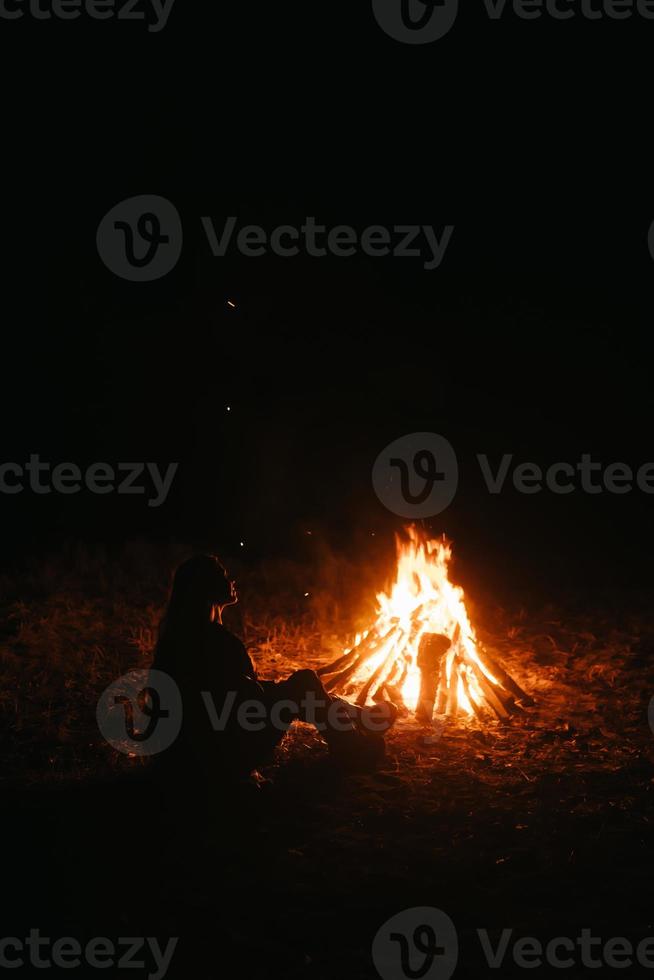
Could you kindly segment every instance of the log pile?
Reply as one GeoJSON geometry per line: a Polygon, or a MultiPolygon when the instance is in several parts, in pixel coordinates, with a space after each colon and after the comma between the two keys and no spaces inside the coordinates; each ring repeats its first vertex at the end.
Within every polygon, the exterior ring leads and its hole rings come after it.
{"type": "Polygon", "coordinates": [[[345,654],[319,670],[327,690],[353,699],[360,707],[371,701],[390,700],[404,716],[409,711],[405,698],[405,683],[410,672],[419,675],[419,688],[414,714],[419,721],[429,723],[435,714],[456,717],[461,713],[476,716],[480,721],[490,712],[501,722],[535,704],[533,700],[495,659],[477,642],[473,645],[462,642],[458,623],[451,638],[444,634],[424,632],[420,638],[415,663],[407,653],[415,643],[415,636],[395,622],[384,634],[373,629],[345,654]]]}
{"type": "Polygon", "coordinates": [[[351,649],[319,670],[327,690],[354,701],[360,706],[377,701],[391,701],[402,715],[412,711],[420,722],[429,724],[435,715],[483,719],[491,715],[503,722],[534,703],[489,651],[477,639],[468,615],[463,590],[449,579],[449,563],[452,556],[451,545],[444,539],[429,539],[423,531],[412,525],[405,528],[405,537],[397,536],[397,564],[394,582],[388,591],[379,593],[377,617],[371,628],[358,637],[351,649]]]}

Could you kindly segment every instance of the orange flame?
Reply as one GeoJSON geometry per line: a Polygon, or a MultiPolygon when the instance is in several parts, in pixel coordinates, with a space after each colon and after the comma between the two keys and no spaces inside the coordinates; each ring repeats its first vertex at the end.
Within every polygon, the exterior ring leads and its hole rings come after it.
{"type": "Polygon", "coordinates": [[[375,687],[400,680],[402,700],[409,709],[415,710],[420,690],[421,676],[417,661],[420,639],[427,633],[446,634],[453,642],[446,655],[445,670],[448,692],[455,692],[458,710],[469,716],[474,714],[473,704],[483,706],[485,699],[473,663],[493,685],[498,683],[478,654],[478,642],[465,605],[463,589],[449,581],[448,566],[452,556],[451,545],[445,540],[425,539],[413,525],[406,528],[408,539],[404,541],[397,535],[397,572],[390,591],[377,593],[377,618],[371,628],[355,638],[354,648],[373,632],[382,639],[373,656],[367,659],[349,679],[349,689],[361,688],[376,674],[375,687]]]}

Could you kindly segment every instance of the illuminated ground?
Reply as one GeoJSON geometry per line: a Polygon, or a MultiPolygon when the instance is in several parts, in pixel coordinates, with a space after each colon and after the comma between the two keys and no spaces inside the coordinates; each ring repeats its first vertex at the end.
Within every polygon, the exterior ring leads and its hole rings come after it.
{"type": "MultiPolygon", "coordinates": [[[[220,819],[210,822],[182,800],[172,828],[144,768],[117,756],[99,739],[92,720],[96,697],[114,672],[148,661],[161,599],[155,588],[118,593],[109,584],[101,594],[65,588],[8,606],[2,650],[5,769],[5,815],[15,861],[14,913],[25,923],[63,935],[181,935],[172,975],[219,976],[229,963],[245,977],[373,977],[370,940],[384,919],[403,908],[425,904],[445,909],[458,927],[463,956],[457,976],[484,976],[472,930],[479,926],[536,936],[575,935],[587,925],[604,935],[641,937],[654,932],[648,891],[653,847],[652,774],[654,739],[646,718],[654,681],[646,656],[654,637],[654,622],[648,613],[616,602],[610,611],[542,608],[486,611],[482,638],[501,649],[505,665],[537,700],[537,706],[508,726],[447,725],[436,743],[425,744],[425,729],[407,720],[389,736],[387,764],[374,776],[342,776],[331,767],[324,745],[307,726],[297,726],[282,744],[266,782],[239,801],[224,798],[220,819]]],[[[262,676],[279,677],[298,666],[315,666],[332,656],[341,639],[305,619],[296,625],[279,615],[273,620],[241,621],[262,676]]]]}

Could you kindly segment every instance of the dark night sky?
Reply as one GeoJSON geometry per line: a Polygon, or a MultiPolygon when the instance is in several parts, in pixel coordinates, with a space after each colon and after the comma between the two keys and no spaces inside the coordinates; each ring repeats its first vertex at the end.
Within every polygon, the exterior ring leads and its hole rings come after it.
{"type": "Polygon", "coordinates": [[[7,560],[78,537],[114,541],[137,535],[191,539],[212,546],[255,540],[252,555],[285,553],[294,529],[311,521],[343,548],[363,527],[389,531],[398,524],[371,492],[370,469],[379,449],[401,434],[422,429],[444,433],[456,447],[462,472],[460,493],[434,526],[494,564],[596,583],[651,581],[654,496],[488,494],[481,484],[474,454],[512,452],[521,460],[577,462],[582,452],[635,466],[654,458],[650,375],[653,264],[646,235],[654,214],[651,192],[634,175],[638,155],[624,136],[644,125],[640,60],[650,48],[645,24],[491,22],[468,9],[451,35],[426,49],[393,44],[372,22],[369,10],[336,5],[314,12],[295,4],[250,16],[229,4],[213,15],[180,7],[161,35],[145,35],[125,24],[19,24],[3,53],[15,69],[27,55],[58,83],[46,99],[43,83],[9,107],[7,124],[17,156],[5,197],[5,354],[3,459],[23,461],[32,451],[53,462],[141,459],[182,464],[166,506],[149,510],[139,498],[18,496],[0,499],[0,519],[7,560]],[[327,225],[454,224],[454,236],[441,268],[428,272],[414,259],[211,256],[198,219],[204,214],[272,227],[314,216],[327,225]],[[94,245],[98,221],[116,202],[137,193],[160,193],[174,202],[182,216],[186,244],[175,272],[154,284],[118,281],[100,262],[94,245]]]}

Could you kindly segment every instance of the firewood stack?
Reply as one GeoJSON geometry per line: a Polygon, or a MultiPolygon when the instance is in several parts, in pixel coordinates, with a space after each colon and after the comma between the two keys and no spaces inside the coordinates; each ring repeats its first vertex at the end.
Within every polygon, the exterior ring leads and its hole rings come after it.
{"type": "Polygon", "coordinates": [[[489,711],[501,722],[535,704],[533,700],[486,650],[481,651],[479,642],[462,643],[459,623],[450,638],[446,634],[425,632],[421,635],[415,661],[405,653],[415,645],[416,623],[408,631],[395,622],[383,635],[374,628],[350,650],[333,662],[319,669],[327,690],[351,699],[361,707],[369,701],[392,701],[404,716],[409,712],[405,699],[405,684],[409,673],[419,674],[419,690],[414,712],[416,719],[428,725],[435,714],[456,717],[460,714],[475,715],[481,722],[489,711]]]}
{"type": "Polygon", "coordinates": [[[403,535],[396,535],[397,559],[395,578],[389,589],[378,594],[377,618],[371,628],[358,637],[351,649],[320,670],[326,688],[362,706],[370,702],[387,700],[395,704],[401,715],[412,711],[419,721],[429,725],[434,715],[483,719],[492,716],[503,722],[534,702],[478,640],[468,615],[463,589],[450,580],[448,570],[453,551],[446,539],[429,539],[423,529],[410,524],[403,535]]]}

